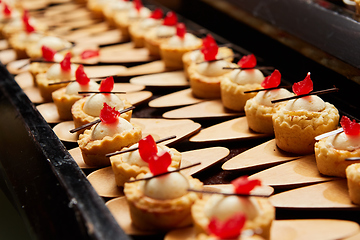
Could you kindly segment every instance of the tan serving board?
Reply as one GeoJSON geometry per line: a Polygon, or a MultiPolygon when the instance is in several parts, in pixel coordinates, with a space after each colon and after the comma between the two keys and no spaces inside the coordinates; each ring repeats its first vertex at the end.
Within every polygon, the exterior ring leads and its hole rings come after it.
{"type": "Polygon", "coordinates": [[[208,142],[225,141],[245,139],[262,138],[272,136],[268,134],[257,133],[249,129],[247,122],[246,117],[240,117],[227,121],[223,122],[201,130],[200,132],[189,139],[189,141],[194,142],[208,142]]]}
{"type": "Polygon", "coordinates": [[[314,183],[323,182],[334,180],[339,178],[327,177],[319,173],[317,168],[315,159],[314,155],[309,155],[292,161],[284,163],[262,171],[254,174],[249,177],[251,179],[260,179],[263,184],[269,185],[275,187],[297,187],[307,185],[314,183]]]}
{"type": "MultiPolygon", "coordinates": [[[[271,233],[270,240],[311,240],[329,240],[342,239],[345,237],[353,236],[359,232],[359,225],[355,222],[345,220],[323,219],[303,219],[299,220],[275,220],[272,225],[271,229],[271,233]]],[[[164,240],[196,240],[196,233],[194,227],[189,227],[189,228],[174,230],[170,232],[165,236],[164,240]]],[[[120,226],[122,226],[119,221],[118,219],[120,226]]]]}
{"type": "Polygon", "coordinates": [[[184,71],[175,71],[173,72],[169,72],[153,74],[142,76],[135,77],[130,79],[130,83],[137,84],[139,84],[147,86],[189,86],[189,83],[186,78],[183,72],[184,71]]]}
{"type": "MultiPolygon", "coordinates": [[[[132,118],[130,122],[140,126],[142,130],[142,134],[144,137],[150,134],[156,139],[160,139],[174,135],[176,136],[176,139],[169,140],[166,142],[172,143],[176,142],[193,134],[200,129],[201,125],[191,120],[183,119],[185,120],[170,120],[162,119],[140,118],[132,118]]],[[[57,124],[53,129],[60,140],[68,142],[76,142],[79,135],[68,132],[75,127],[73,121],[67,121],[57,124]]]]}
{"type": "Polygon", "coordinates": [[[232,112],[228,111],[224,108],[220,99],[216,100],[211,100],[184,107],[166,112],[163,115],[164,118],[175,119],[189,118],[193,119],[202,118],[200,119],[207,118],[216,118],[223,117],[240,116],[245,114],[242,112],[232,112]]]}
{"type": "MultiPolygon", "coordinates": [[[[273,194],[274,190],[275,189],[270,186],[262,184],[261,186],[258,186],[253,189],[250,193],[254,195],[260,195],[269,196],[273,194]]],[[[211,185],[204,185],[204,190],[215,191],[225,191],[229,192],[234,190],[234,186],[231,184],[213,184],[211,185]]]]}
{"type": "Polygon", "coordinates": [[[295,189],[284,192],[274,195],[269,198],[271,202],[275,207],[280,208],[307,209],[349,209],[360,210],[360,206],[353,204],[352,203],[349,197],[346,178],[340,180],[336,180],[295,189]]]}
{"type": "MultiPolygon", "coordinates": [[[[196,163],[201,162],[201,164],[195,167],[190,169],[192,171],[187,171],[188,169],[182,171],[184,174],[191,175],[201,171],[214,164],[222,159],[228,155],[230,151],[226,148],[222,147],[214,147],[208,148],[184,152],[182,154],[181,167],[187,166],[196,163]]],[[[88,175],[88,179],[98,194],[103,197],[116,197],[123,196],[122,188],[117,186],[115,180],[115,176],[112,170],[112,166],[104,168],[95,171],[88,175]]],[[[81,156],[80,151],[74,149],[69,151],[71,155],[72,155],[76,162],[78,162],[75,158],[81,156]]]]}
{"type": "Polygon", "coordinates": [[[275,139],[273,139],[266,142],[248,150],[234,157],[223,164],[222,167],[223,170],[232,170],[243,169],[258,168],[275,164],[289,161],[297,159],[301,157],[297,155],[291,154],[283,151],[276,146],[275,139]]]}
{"type": "Polygon", "coordinates": [[[0,53],[0,59],[1,63],[5,65],[11,62],[16,60],[16,54],[14,50],[12,49],[7,49],[5,50],[1,50],[0,53]]]}
{"type": "Polygon", "coordinates": [[[183,90],[166,95],[155,99],[149,102],[149,106],[152,107],[156,108],[171,107],[190,105],[206,101],[205,99],[200,99],[193,96],[192,91],[190,88],[183,90]]]}
{"type": "Polygon", "coordinates": [[[15,75],[22,73],[28,72],[30,68],[29,61],[30,63],[29,59],[20,59],[22,60],[17,60],[10,62],[6,65],[7,70],[12,74],[15,75]]]}

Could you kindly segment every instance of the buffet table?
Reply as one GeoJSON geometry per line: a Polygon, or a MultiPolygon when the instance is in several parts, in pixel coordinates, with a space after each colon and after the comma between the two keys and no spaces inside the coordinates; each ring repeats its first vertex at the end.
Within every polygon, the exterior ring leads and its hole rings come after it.
{"type": "MultiPolygon", "coordinates": [[[[290,84],[302,80],[307,72],[311,72],[314,83],[314,89],[319,90],[335,86],[341,90],[335,94],[324,95],[323,99],[334,104],[339,109],[340,113],[360,120],[360,106],[358,93],[360,89],[359,75],[360,71],[359,46],[358,48],[360,24],[357,20],[357,15],[339,6],[327,1],[307,1],[297,0],[269,1],[255,0],[251,1],[231,0],[224,1],[198,0],[171,1],[145,1],[150,6],[157,5],[166,10],[173,9],[193,32],[207,29],[221,45],[230,43],[235,52],[242,55],[252,53],[256,55],[260,65],[273,67],[282,71],[283,83],[290,84]]],[[[67,150],[77,147],[74,142],[61,141],[52,129],[57,124],[47,123],[34,104],[27,96],[8,71],[5,65],[0,65],[0,167],[1,185],[18,210],[28,228],[30,235],[35,239],[144,239],[149,236],[130,236],[125,233],[104,203],[112,198],[100,197],[87,178],[95,169],[81,169],[67,150]]],[[[242,175],[252,175],[277,164],[264,165],[259,167],[223,171],[222,164],[245,151],[268,141],[271,137],[237,140],[202,142],[192,142],[188,139],[199,132],[195,131],[171,146],[182,152],[211,147],[223,147],[229,149],[229,155],[193,175],[206,184],[228,184],[232,180],[242,175]]],[[[344,209],[340,208],[324,209],[278,208],[276,212],[276,219],[311,219],[324,218],[348,220],[360,223],[359,209],[344,209]]],[[[145,90],[152,92],[152,97],[136,106],[133,118],[163,119],[163,114],[177,107],[154,108],[147,104],[156,98],[188,88],[183,86],[146,86],[145,90]]],[[[196,118],[192,120],[201,125],[201,130],[238,117],[229,115],[224,117],[196,118]]],[[[275,187],[274,195],[293,188],[293,186],[275,187]]],[[[128,82],[133,76],[117,76],[116,81],[120,83],[128,82]]],[[[126,63],[127,67],[135,66],[140,63],[126,63]]],[[[165,234],[156,234],[156,238],[163,239],[165,234]]]]}

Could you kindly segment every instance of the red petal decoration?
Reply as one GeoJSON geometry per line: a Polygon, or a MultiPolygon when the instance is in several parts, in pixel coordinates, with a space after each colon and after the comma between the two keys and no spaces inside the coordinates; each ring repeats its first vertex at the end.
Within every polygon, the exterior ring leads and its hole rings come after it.
{"type": "Polygon", "coordinates": [[[257,61],[254,55],[252,54],[248,55],[243,56],[237,64],[241,67],[244,68],[254,68],[256,66],[257,62],[257,61]]]}
{"type": "Polygon", "coordinates": [[[156,9],[151,13],[150,18],[157,19],[161,19],[163,17],[163,13],[162,9],[158,8],[156,9]]]}
{"type": "Polygon", "coordinates": [[[261,84],[262,87],[266,89],[269,88],[274,88],[279,86],[281,82],[281,73],[276,69],[275,69],[272,74],[266,77],[261,84]]]}
{"type": "Polygon", "coordinates": [[[104,103],[104,107],[101,109],[100,114],[100,119],[103,123],[108,124],[114,123],[118,121],[118,117],[120,116],[120,112],[115,110],[115,106],[114,108],[111,108],[105,101],[104,103]]]}
{"type": "Polygon", "coordinates": [[[211,34],[207,34],[207,36],[206,37],[202,39],[203,47],[206,48],[211,46],[212,45],[217,45],[216,41],[214,39],[211,34]]]}
{"type": "Polygon", "coordinates": [[[158,149],[155,141],[151,135],[149,135],[139,141],[138,146],[139,144],[139,152],[140,156],[145,162],[149,162],[149,160],[152,156],[157,154],[158,149]]]}
{"type": "Polygon", "coordinates": [[[61,69],[64,71],[70,71],[71,69],[71,60],[70,62],[71,57],[71,53],[69,51],[65,56],[63,60],[60,63],[61,69]]]}
{"type": "Polygon", "coordinates": [[[211,61],[216,60],[216,56],[218,52],[218,46],[216,45],[209,45],[211,46],[204,48],[204,46],[201,50],[201,51],[204,55],[205,62],[206,61],[211,61]]]}
{"type": "Polygon", "coordinates": [[[149,164],[149,168],[152,174],[155,175],[167,172],[172,160],[171,161],[171,156],[169,152],[165,151],[159,155],[152,155],[152,157],[150,157],[148,162],[149,164]]]}
{"type": "Polygon", "coordinates": [[[143,6],[142,2],[140,1],[142,0],[134,0],[135,8],[139,13],[140,11],[143,6]]]}
{"type": "Polygon", "coordinates": [[[177,33],[177,36],[183,39],[186,33],[186,27],[184,23],[178,23],[177,26],[176,31],[177,31],[176,35],[177,33]]]}
{"type": "Polygon", "coordinates": [[[310,77],[310,72],[309,72],[304,80],[301,81],[293,84],[292,88],[293,92],[297,95],[307,94],[311,92],[313,89],[313,83],[310,77]]]}
{"type": "Polygon", "coordinates": [[[98,50],[85,50],[81,53],[80,57],[81,55],[81,59],[88,59],[94,57],[101,55],[100,54],[98,50]]]}
{"type": "Polygon", "coordinates": [[[27,33],[31,33],[35,31],[35,28],[31,25],[30,24],[28,21],[24,23],[25,25],[25,30],[27,33]]]}
{"type": "Polygon", "coordinates": [[[56,53],[56,51],[52,49],[51,48],[44,45],[43,45],[41,49],[42,50],[42,54],[43,58],[47,61],[52,61],[54,60],[54,56],[56,53]]]}
{"type": "Polygon", "coordinates": [[[221,239],[234,239],[238,237],[241,233],[246,221],[246,217],[244,213],[240,212],[241,213],[236,213],[230,218],[223,222],[214,217],[210,220],[208,227],[209,232],[213,234],[221,239]]]}
{"type": "Polygon", "coordinates": [[[28,11],[26,9],[25,11],[24,9],[22,18],[23,22],[27,22],[28,21],[30,16],[29,15],[28,11]]]}
{"type": "Polygon", "coordinates": [[[84,71],[84,69],[83,65],[79,65],[79,67],[77,69],[75,73],[76,79],[77,82],[81,85],[87,85],[90,81],[90,79],[89,79],[84,71]]]}
{"type": "Polygon", "coordinates": [[[177,17],[175,12],[171,11],[170,12],[169,11],[164,19],[163,24],[163,25],[168,26],[175,26],[177,23],[177,17]]]}
{"type": "Polygon", "coordinates": [[[358,136],[360,133],[360,124],[356,123],[356,121],[355,120],[351,121],[348,117],[344,116],[341,119],[340,123],[342,127],[343,128],[346,135],[354,136],[358,136]]]}
{"type": "Polygon", "coordinates": [[[11,14],[11,10],[7,4],[5,3],[4,2],[4,6],[3,13],[4,15],[9,17],[11,14]]]}
{"type": "Polygon", "coordinates": [[[114,84],[114,80],[112,76],[111,76],[101,81],[99,89],[100,92],[111,92],[113,88],[114,84]]]}
{"type": "Polygon", "coordinates": [[[257,186],[261,186],[261,181],[256,179],[254,180],[248,180],[248,176],[242,176],[232,181],[231,183],[234,187],[234,189],[235,193],[240,194],[248,194],[257,186]]]}

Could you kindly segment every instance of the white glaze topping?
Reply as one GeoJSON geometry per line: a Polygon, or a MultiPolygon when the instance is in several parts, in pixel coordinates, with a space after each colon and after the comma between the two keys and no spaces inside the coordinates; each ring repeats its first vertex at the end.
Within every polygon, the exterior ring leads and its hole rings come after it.
{"type": "Polygon", "coordinates": [[[265,91],[262,91],[258,92],[254,99],[258,104],[266,106],[273,106],[276,104],[272,104],[271,101],[276,99],[280,99],[293,96],[293,94],[287,90],[283,88],[278,89],[265,91]]]}
{"type": "Polygon", "coordinates": [[[37,44],[37,48],[40,49],[44,45],[52,49],[57,51],[65,48],[69,48],[73,45],[71,43],[67,41],[57,37],[53,36],[45,36],[39,40],[37,44]]]}
{"type": "Polygon", "coordinates": [[[63,71],[61,68],[60,64],[53,64],[48,70],[46,74],[48,80],[73,80],[75,77],[75,73],[77,66],[78,65],[72,64],[71,65],[71,70],[69,71],[63,71]]]}
{"type": "Polygon", "coordinates": [[[65,93],[69,95],[74,95],[79,93],[77,92],[84,91],[97,91],[99,87],[99,84],[91,80],[90,81],[89,83],[84,85],[80,84],[77,82],[76,81],[71,83],[68,85],[67,85],[65,93]]]}
{"type": "Polygon", "coordinates": [[[220,61],[215,61],[205,62],[198,64],[197,65],[197,71],[201,74],[205,76],[212,77],[217,77],[225,74],[231,71],[232,70],[224,69],[222,68],[225,67],[230,67],[231,63],[228,62],[223,60],[218,60],[220,61]]]}
{"type": "Polygon", "coordinates": [[[40,40],[43,36],[44,35],[34,32],[29,33],[25,32],[20,32],[17,36],[18,40],[22,42],[27,43],[29,44],[34,43],[40,40]]]}
{"type": "MultiPolygon", "coordinates": [[[[129,152],[123,154],[122,159],[122,160],[130,165],[136,165],[140,167],[144,166],[148,166],[148,163],[146,162],[141,158],[138,150],[129,152]]],[[[171,156],[173,155],[168,147],[164,146],[161,147],[157,146],[158,152],[159,153],[165,151],[169,152],[171,156]]],[[[139,144],[135,144],[130,147],[137,147],[138,145],[139,144]]]]}
{"type": "MultiPolygon", "coordinates": [[[[143,192],[145,196],[155,199],[162,200],[168,200],[178,198],[183,196],[187,194],[187,190],[190,186],[188,181],[186,177],[184,177],[181,173],[177,172],[172,173],[168,174],[145,181],[141,181],[140,187],[143,192]]],[[[151,176],[151,174],[147,174],[143,177],[151,176]]]]}
{"type": "Polygon", "coordinates": [[[142,20],[141,21],[139,25],[141,29],[145,30],[153,27],[159,26],[161,24],[161,20],[156,19],[152,18],[148,18],[150,17],[146,18],[142,20]]]}
{"type": "Polygon", "coordinates": [[[148,8],[144,7],[142,7],[139,12],[136,8],[131,8],[128,13],[128,17],[131,19],[138,18],[146,18],[150,16],[151,12],[148,8]]]}
{"type": "Polygon", "coordinates": [[[123,131],[128,131],[133,129],[133,126],[127,120],[120,117],[119,117],[117,123],[107,124],[101,122],[95,126],[91,134],[91,140],[100,140],[107,136],[113,137],[115,134],[125,132],[123,131]]]}
{"type": "Polygon", "coordinates": [[[251,84],[257,84],[255,83],[261,84],[265,77],[264,76],[261,71],[257,69],[241,70],[235,69],[237,70],[233,70],[230,75],[230,79],[231,81],[240,85],[251,84]]]}
{"type": "Polygon", "coordinates": [[[347,135],[343,132],[342,133],[330,136],[326,139],[326,143],[327,147],[332,147],[338,150],[342,150],[353,151],[357,149],[360,149],[360,135],[355,136],[351,136],[347,135]]]}
{"type": "Polygon", "coordinates": [[[119,0],[117,1],[113,1],[110,3],[109,4],[109,8],[110,6],[111,10],[116,11],[124,11],[128,10],[135,5],[133,3],[132,1],[127,1],[119,0]]]}
{"type": "Polygon", "coordinates": [[[215,217],[222,221],[223,221],[233,216],[235,213],[242,212],[246,215],[247,219],[252,220],[261,213],[260,209],[254,198],[250,197],[226,196],[218,194],[213,194],[206,203],[204,208],[205,214],[209,219],[215,217]]]}
{"type": "Polygon", "coordinates": [[[115,110],[120,110],[124,109],[124,102],[117,96],[113,94],[92,94],[86,101],[83,108],[84,112],[89,115],[97,117],[100,115],[100,112],[103,107],[105,101],[110,107],[114,108],[115,106],[115,110]]]}
{"type": "Polygon", "coordinates": [[[161,25],[156,28],[156,36],[159,37],[167,37],[172,36],[176,34],[176,28],[175,26],[171,26],[161,25]]]}
{"type": "Polygon", "coordinates": [[[319,112],[325,109],[326,106],[324,101],[319,97],[315,95],[312,95],[308,96],[291,100],[286,103],[285,109],[289,111],[305,110],[313,112],[319,112]]]}
{"type": "Polygon", "coordinates": [[[172,47],[190,47],[198,45],[200,41],[197,37],[190,33],[186,33],[184,37],[185,38],[180,38],[179,36],[175,35],[170,38],[167,44],[172,47]]]}

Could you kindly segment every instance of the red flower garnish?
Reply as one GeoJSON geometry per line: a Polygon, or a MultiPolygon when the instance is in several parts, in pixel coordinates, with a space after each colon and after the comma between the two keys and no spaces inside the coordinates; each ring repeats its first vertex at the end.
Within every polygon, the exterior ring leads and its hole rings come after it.
{"type": "Polygon", "coordinates": [[[246,217],[245,214],[240,212],[241,213],[236,213],[230,218],[223,222],[214,217],[210,220],[208,227],[209,232],[213,234],[221,239],[233,239],[239,236],[244,226],[246,221],[246,217]]]}
{"type": "Polygon", "coordinates": [[[84,69],[83,65],[79,65],[79,67],[77,69],[75,73],[76,79],[77,82],[81,85],[87,85],[90,81],[90,79],[89,79],[84,71],[84,69]]]}
{"type": "Polygon", "coordinates": [[[4,5],[3,14],[7,17],[11,16],[11,10],[7,4],[5,2],[4,5]]]}
{"type": "Polygon", "coordinates": [[[311,92],[313,89],[313,83],[310,77],[310,73],[308,73],[305,79],[299,82],[293,84],[292,88],[293,92],[297,95],[307,94],[311,92]]]}
{"type": "Polygon", "coordinates": [[[275,69],[272,74],[266,77],[261,84],[262,87],[266,89],[269,88],[274,88],[279,86],[281,82],[281,73],[276,69],[275,69]]]}
{"type": "Polygon", "coordinates": [[[63,60],[60,63],[61,69],[64,71],[70,71],[71,69],[71,60],[70,62],[71,57],[71,53],[69,51],[65,56],[63,60]]]}
{"type": "Polygon", "coordinates": [[[108,124],[114,123],[118,121],[118,117],[120,116],[120,112],[115,110],[115,106],[114,108],[111,108],[105,101],[104,103],[104,107],[101,109],[100,114],[100,119],[103,123],[108,124]]]}
{"type": "Polygon", "coordinates": [[[201,51],[204,55],[205,62],[206,61],[211,61],[216,60],[216,56],[218,52],[218,46],[216,45],[211,45],[208,47],[203,47],[201,50],[201,51]]]}
{"type": "Polygon", "coordinates": [[[28,33],[31,33],[35,31],[35,28],[27,21],[28,22],[24,22],[25,27],[25,31],[28,33]]]}
{"type": "Polygon", "coordinates": [[[51,48],[44,45],[41,47],[42,53],[43,58],[47,61],[53,61],[54,57],[56,53],[57,52],[53,49],[51,49],[51,48]]]}
{"type": "Polygon", "coordinates": [[[151,135],[149,135],[139,141],[138,146],[139,144],[139,152],[140,156],[145,162],[149,162],[149,160],[152,156],[157,154],[158,149],[155,141],[151,135]]]}
{"type": "Polygon", "coordinates": [[[340,123],[342,127],[343,128],[346,135],[355,136],[359,135],[360,133],[360,124],[356,123],[356,121],[355,120],[351,121],[348,117],[344,116],[341,119],[340,123]]]}
{"type": "Polygon", "coordinates": [[[171,161],[171,156],[169,152],[165,151],[162,153],[159,154],[161,155],[152,155],[149,159],[148,164],[149,162],[149,168],[152,174],[155,175],[167,172],[172,160],[171,161]]]}
{"type": "Polygon", "coordinates": [[[81,59],[88,59],[94,57],[101,55],[100,54],[98,50],[85,50],[81,53],[80,57],[81,55],[81,59]]]}
{"type": "Polygon", "coordinates": [[[135,8],[139,13],[140,11],[143,6],[142,2],[140,1],[142,0],[134,0],[135,8]]]}
{"type": "Polygon", "coordinates": [[[164,17],[163,25],[168,26],[175,26],[177,23],[177,17],[175,12],[171,11],[167,13],[165,19],[164,17]]]}
{"type": "Polygon", "coordinates": [[[217,45],[216,41],[215,40],[211,35],[212,34],[206,34],[208,35],[204,38],[202,40],[203,47],[205,48],[209,47],[213,45],[217,45]]]}
{"type": "Polygon", "coordinates": [[[150,18],[157,19],[161,19],[163,17],[163,13],[162,9],[158,8],[157,8],[151,13],[150,18]]]}
{"type": "Polygon", "coordinates": [[[246,55],[241,58],[237,64],[239,64],[237,65],[243,68],[254,68],[256,66],[257,62],[255,56],[252,54],[248,55],[246,55]]]}
{"type": "Polygon", "coordinates": [[[101,81],[99,89],[100,92],[111,92],[113,88],[114,84],[114,80],[112,76],[111,76],[101,81]]]}
{"type": "Polygon", "coordinates": [[[185,37],[186,31],[186,27],[184,23],[178,23],[176,28],[176,32],[177,36],[183,39],[185,37]]]}
{"type": "Polygon", "coordinates": [[[29,15],[28,11],[26,10],[24,10],[23,13],[22,18],[23,22],[25,22],[29,21],[30,16],[29,15]]]}
{"type": "Polygon", "coordinates": [[[242,176],[232,181],[231,183],[234,187],[234,192],[238,194],[248,194],[257,186],[261,186],[261,181],[256,179],[254,180],[248,180],[248,176],[242,176]]]}

